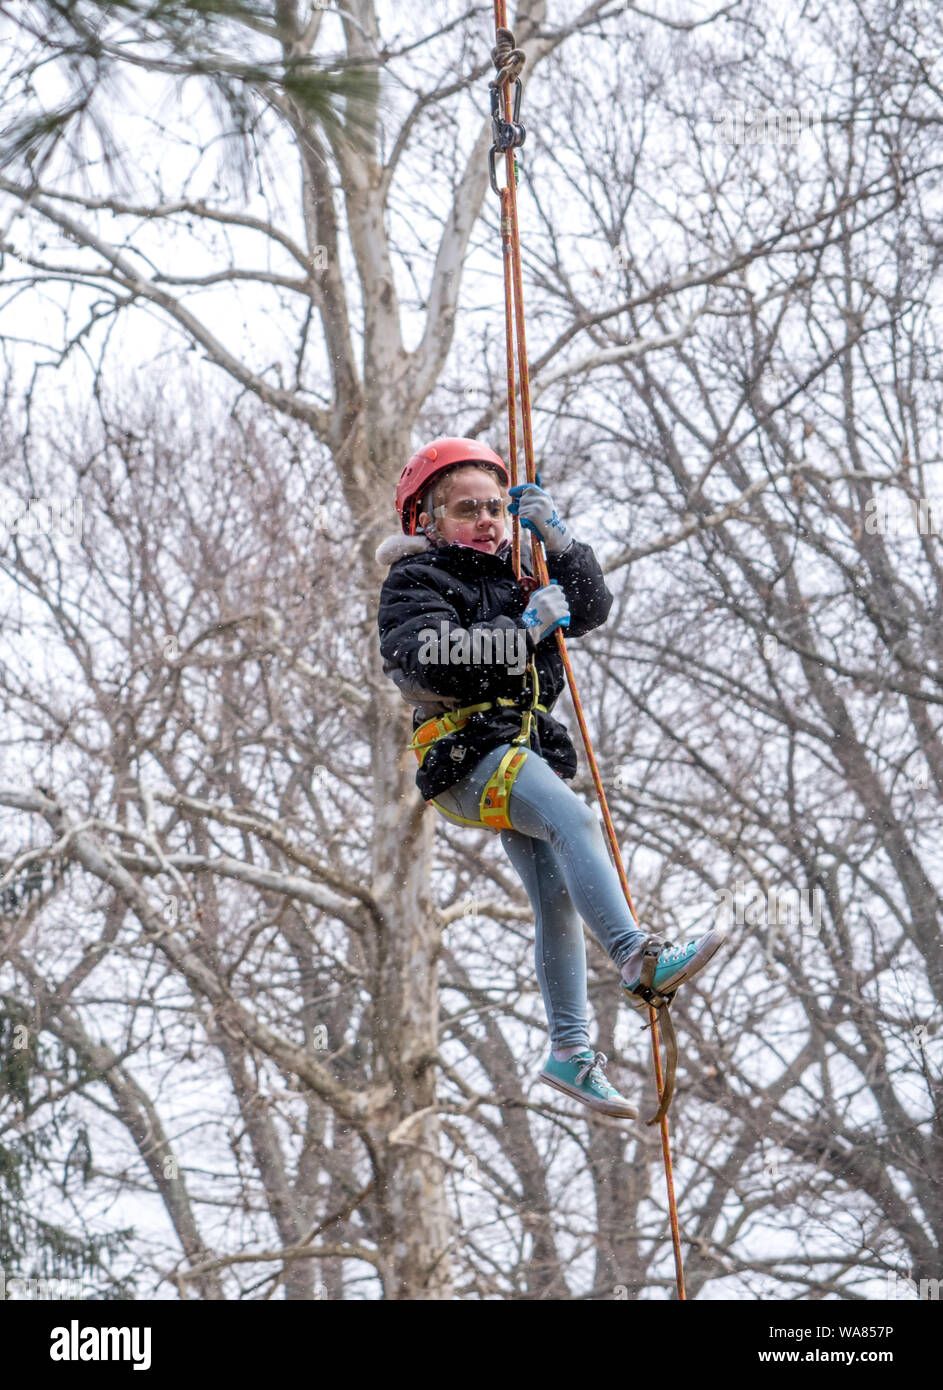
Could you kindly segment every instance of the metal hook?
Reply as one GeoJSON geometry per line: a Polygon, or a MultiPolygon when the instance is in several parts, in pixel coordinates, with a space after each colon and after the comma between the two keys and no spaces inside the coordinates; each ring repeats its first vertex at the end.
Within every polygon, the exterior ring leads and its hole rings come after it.
{"type": "Polygon", "coordinates": [[[489,171],[491,186],[495,193],[500,195],[496,172],[496,154],[520,147],[525,143],[526,129],[519,121],[522,98],[522,84],[519,78],[514,83],[513,119],[509,122],[503,119],[501,104],[501,90],[495,87],[491,88],[491,108],[493,144],[489,152],[489,171]]]}

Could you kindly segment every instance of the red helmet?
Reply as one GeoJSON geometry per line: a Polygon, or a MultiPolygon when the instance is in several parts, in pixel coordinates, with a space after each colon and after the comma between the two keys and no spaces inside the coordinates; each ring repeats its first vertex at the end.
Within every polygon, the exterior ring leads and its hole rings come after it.
{"type": "Polygon", "coordinates": [[[422,447],[410,460],[402,471],[396,490],[395,504],[405,533],[411,535],[416,533],[419,500],[433,478],[445,470],[459,463],[488,464],[496,469],[505,488],[510,487],[510,476],[504,463],[496,453],[485,445],[473,439],[454,437],[441,437],[422,447]]]}

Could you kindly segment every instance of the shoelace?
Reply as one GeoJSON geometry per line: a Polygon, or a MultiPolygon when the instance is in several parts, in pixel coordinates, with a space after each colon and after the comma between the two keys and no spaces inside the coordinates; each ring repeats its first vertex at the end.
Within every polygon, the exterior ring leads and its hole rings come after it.
{"type": "Polygon", "coordinates": [[[576,1084],[580,1085],[592,1072],[592,1080],[598,1084],[603,1083],[609,1085],[601,1071],[596,1075],[596,1067],[603,1068],[608,1060],[606,1054],[597,1051],[591,1060],[586,1061],[578,1071],[575,1078],[576,1084]]]}
{"type": "Polygon", "coordinates": [[[671,963],[683,957],[687,952],[689,948],[685,946],[676,946],[672,943],[665,943],[665,948],[659,958],[658,962],[659,966],[671,963]]]}

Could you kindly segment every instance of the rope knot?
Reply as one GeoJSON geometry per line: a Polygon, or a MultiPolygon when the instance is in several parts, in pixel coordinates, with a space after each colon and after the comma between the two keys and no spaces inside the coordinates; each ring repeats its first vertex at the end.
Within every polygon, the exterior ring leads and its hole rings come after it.
{"type": "Polygon", "coordinates": [[[517,79],[526,61],[526,55],[523,50],[517,47],[513,32],[509,28],[499,27],[496,31],[496,43],[490,52],[498,74],[489,86],[500,89],[517,79]]]}

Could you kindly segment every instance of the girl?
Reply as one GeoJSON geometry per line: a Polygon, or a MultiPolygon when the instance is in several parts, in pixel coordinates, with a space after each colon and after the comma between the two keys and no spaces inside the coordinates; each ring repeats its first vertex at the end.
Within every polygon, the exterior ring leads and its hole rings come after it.
{"type": "Polygon", "coordinates": [[[531,483],[513,488],[501,457],[475,440],[440,437],[414,455],[400,477],[395,500],[404,534],[388,537],[376,551],[377,561],[390,566],[380,594],[378,624],[384,669],[415,709],[412,747],[418,758],[417,787],[449,819],[496,831],[529,897],[536,923],[535,964],[549,1024],[551,1051],[539,1079],[604,1114],[635,1119],[638,1112],[605,1077],[606,1056],[590,1047],[587,1020],[586,960],[581,917],[619,969],[625,999],[637,1009],[647,1010],[641,972],[644,954],[658,956],[651,988],[668,994],[703,969],[725,938],[718,930],[680,948],[640,931],[632,918],[595,811],[566,785],[577,771],[576,753],[565,728],[550,715],[566,677],[553,632],[562,626],[573,639],[604,623],[613,600],[591,547],[572,538],[546,491],[531,483]],[[505,520],[510,512],[522,521],[522,582],[515,578],[505,520]],[[531,531],[543,542],[551,584],[538,588],[528,553],[531,531]]]}

